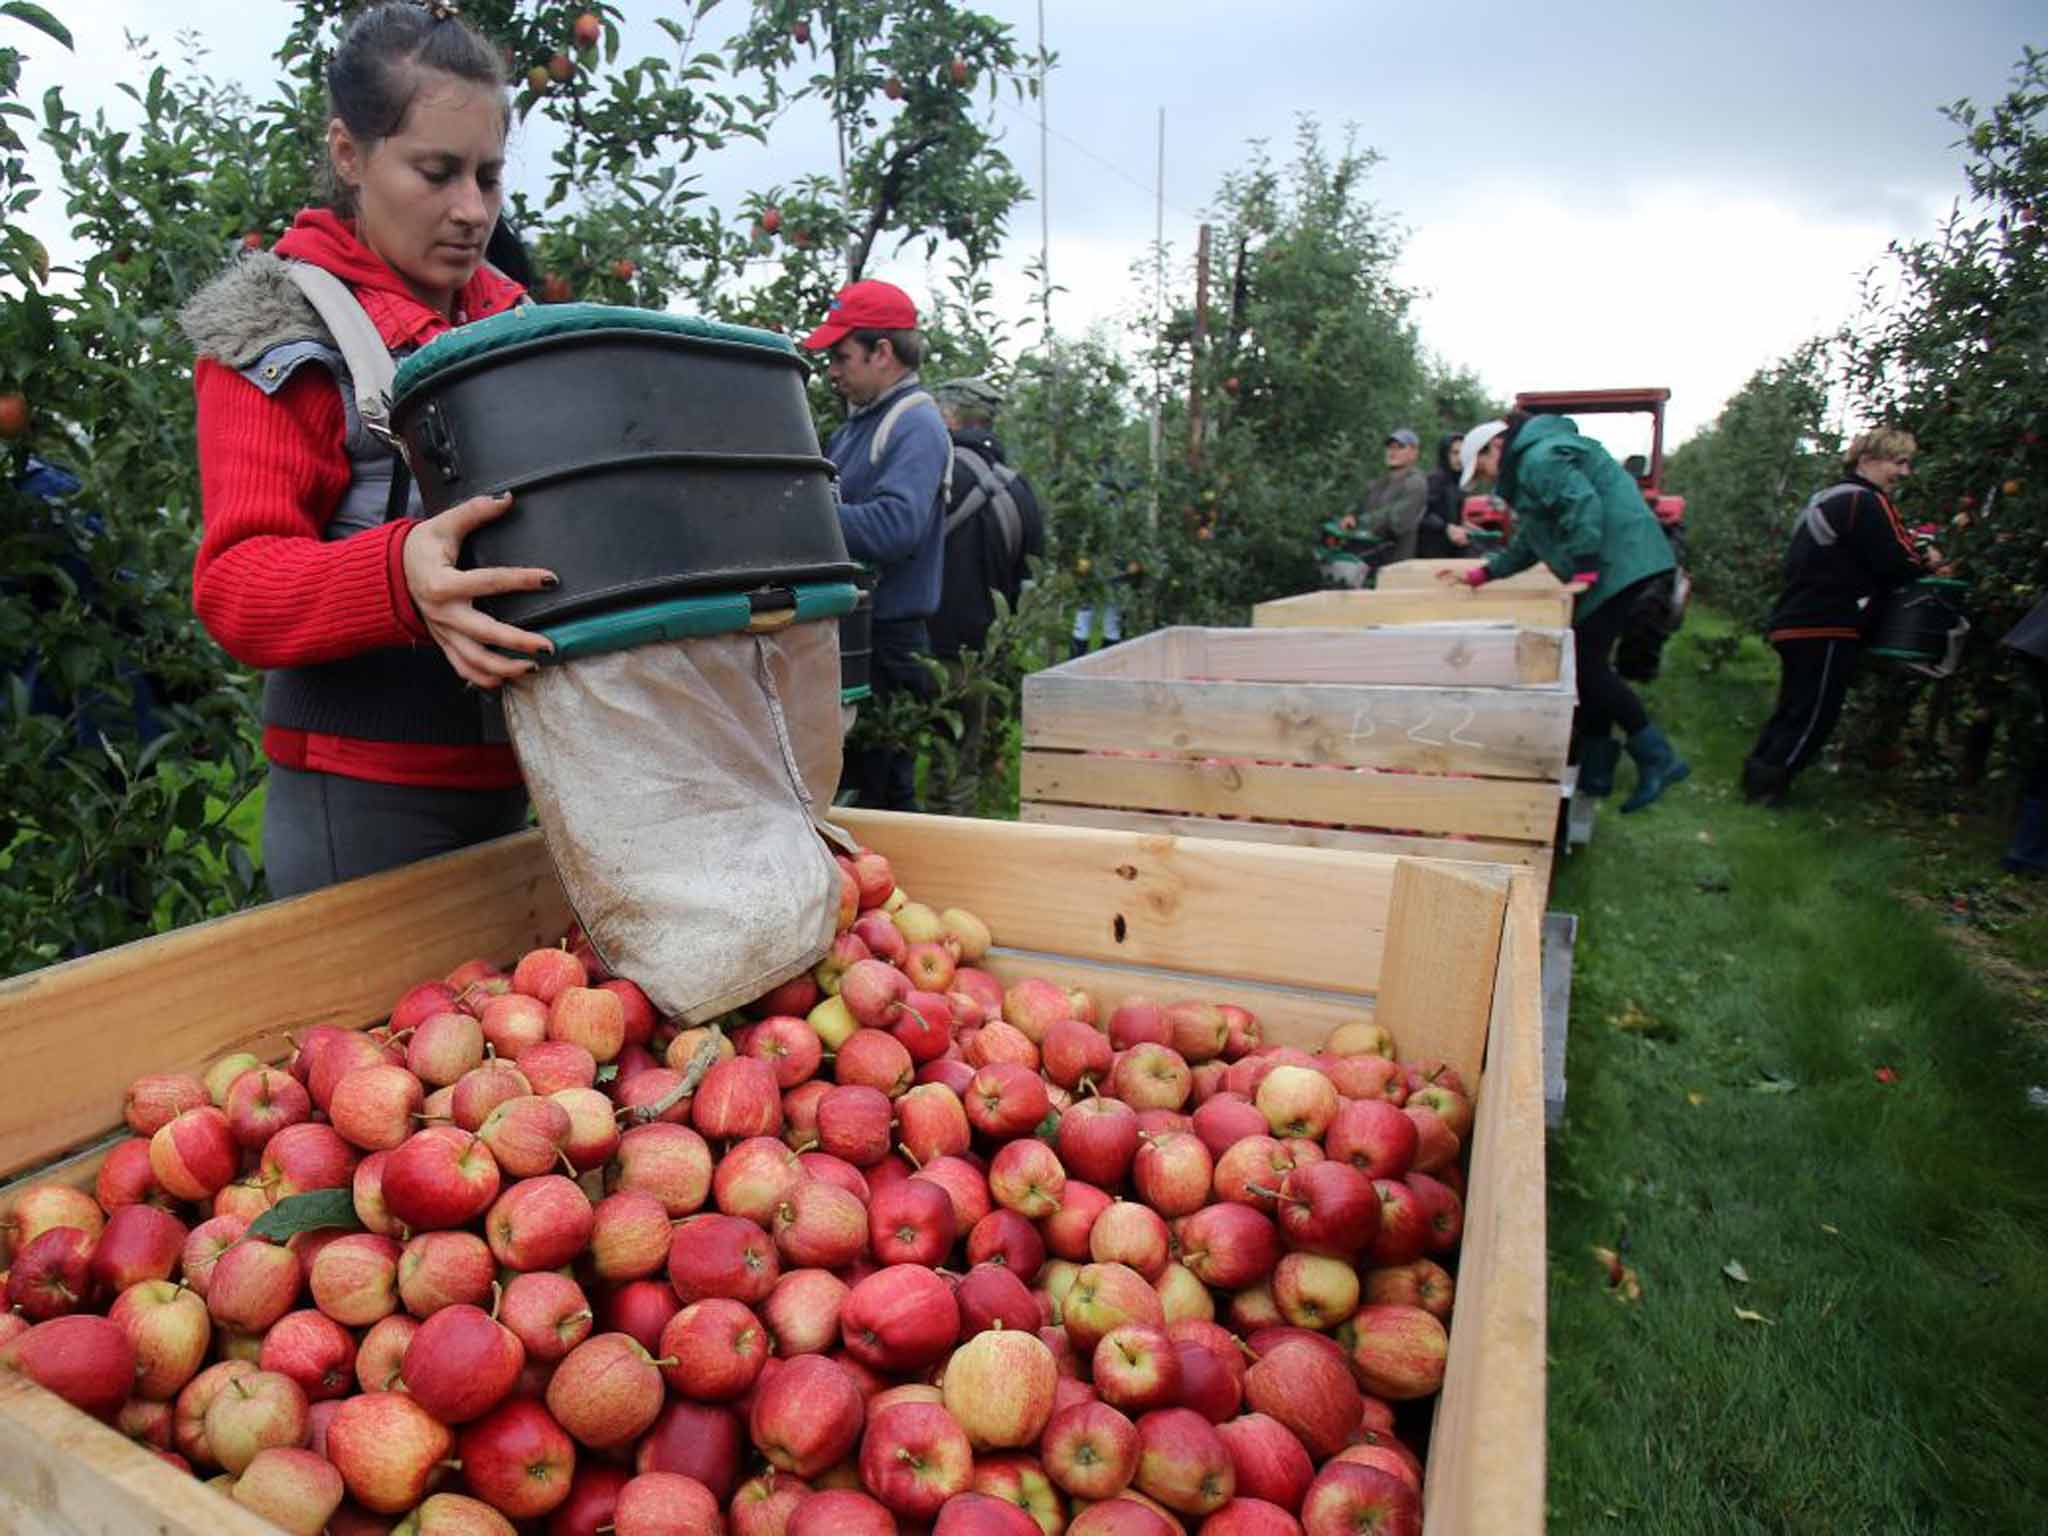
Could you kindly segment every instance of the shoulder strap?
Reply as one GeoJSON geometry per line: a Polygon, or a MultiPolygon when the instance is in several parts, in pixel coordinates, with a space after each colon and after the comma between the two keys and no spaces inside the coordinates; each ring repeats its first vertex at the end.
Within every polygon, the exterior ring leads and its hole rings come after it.
{"type": "Polygon", "coordinates": [[[373,322],[345,283],[326,270],[305,262],[288,261],[285,271],[330,330],[349,370],[357,409],[366,428],[383,442],[392,442],[389,420],[389,394],[397,367],[373,322]]]}
{"type": "Polygon", "coordinates": [[[1004,463],[992,463],[973,450],[956,445],[953,451],[954,462],[965,464],[977,483],[959,507],[947,517],[944,530],[945,536],[950,537],[954,530],[986,507],[995,512],[1008,563],[1013,567],[1021,554],[1023,538],[1022,514],[1009,487],[1020,477],[1015,469],[1004,463]]]}
{"type": "MultiPolygon", "coordinates": [[[[878,425],[870,446],[870,464],[878,466],[897,421],[909,410],[919,405],[930,406],[935,413],[940,412],[937,403],[931,393],[921,390],[913,390],[904,395],[891,405],[878,425]]],[[[952,463],[950,455],[943,476],[937,505],[942,508],[950,504],[952,485],[952,463]]]]}

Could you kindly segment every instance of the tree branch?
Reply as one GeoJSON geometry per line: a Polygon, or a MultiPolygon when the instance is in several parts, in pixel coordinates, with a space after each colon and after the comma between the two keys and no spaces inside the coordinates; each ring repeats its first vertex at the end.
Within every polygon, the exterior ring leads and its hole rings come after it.
{"type": "Polygon", "coordinates": [[[880,181],[875,202],[864,230],[850,253],[848,282],[859,281],[874,242],[900,198],[903,180],[913,161],[924,152],[942,142],[946,135],[944,130],[935,129],[902,146],[893,156],[880,181]]]}

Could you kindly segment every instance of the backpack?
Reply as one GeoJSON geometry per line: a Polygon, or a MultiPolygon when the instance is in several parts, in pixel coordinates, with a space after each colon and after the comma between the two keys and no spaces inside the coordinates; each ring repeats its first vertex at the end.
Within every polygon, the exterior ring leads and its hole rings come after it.
{"type": "Polygon", "coordinates": [[[992,462],[971,449],[956,445],[953,450],[954,466],[964,466],[976,482],[960,506],[946,517],[943,533],[948,540],[956,530],[985,509],[993,511],[1003,544],[1006,570],[1014,570],[1021,556],[1024,536],[1022,515],[1011,488],[1021,478],[1016,470],[1005,463],[992,462]]]}

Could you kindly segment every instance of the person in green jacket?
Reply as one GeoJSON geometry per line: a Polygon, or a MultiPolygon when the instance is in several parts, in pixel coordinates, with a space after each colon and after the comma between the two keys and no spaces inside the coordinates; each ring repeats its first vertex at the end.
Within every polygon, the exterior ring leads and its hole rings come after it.
{"type": "Polygon", "coordinates": [[[1611,792],[1621,747],[1612,733],[1618,725],[1637,768],[1637,785],[1622,807],[1625,813],[1645,808],[1691,771],[1612,664],[1615,647],[1638,596],[1675,566],[1670,545],[1635,482],[1599,443],[1580,434],[1570,418],[1517,411],[1468,431],[1463,447],[1463,484],[1487,476],[1516,515],[1511,543],[1468,572],[1440,572],[1443,579],[1478,585],[1543,563],[1576,594],[1573,620],[1580,718],[1579,792],[1601,797],[1611,792]]]}

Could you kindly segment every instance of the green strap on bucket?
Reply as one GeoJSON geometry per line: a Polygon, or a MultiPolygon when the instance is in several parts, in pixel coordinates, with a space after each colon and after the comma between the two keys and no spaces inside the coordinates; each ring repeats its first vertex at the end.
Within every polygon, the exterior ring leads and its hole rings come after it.
{"type": "MultiPolygon", "coordinates": [[[[729,592],[674,599],[577,619],[540,630],[554,645],[553,655],[542,660],[559,662],[631,648],[663,640],[687,639],[746,630],[759,616],[749,593],[729,592]]],[[[789,589],[794,599],[794,615],[788,622],[800,623],[844,616],[853,610],[859,591],[851,582],[799,584],[789,589]]],[[[779,613],[790,611],[780,607],[762,611],[779,613]]]]}

